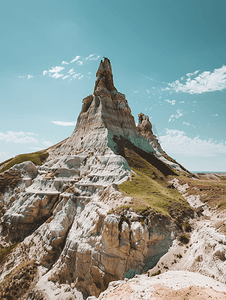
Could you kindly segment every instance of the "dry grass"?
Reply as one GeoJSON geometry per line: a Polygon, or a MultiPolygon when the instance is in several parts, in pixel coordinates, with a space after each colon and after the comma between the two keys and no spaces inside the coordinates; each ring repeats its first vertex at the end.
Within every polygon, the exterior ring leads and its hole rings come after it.
{"type": "Polygon", "coordinates": [[[203,180],[197,180],[180,176],[179,179],[180,184],[183,184],[188,183],[189,187],[187,191],[188,195],[199,195],[202,202],[208,204],[209,207],[213,208],[217,208],[218,210],[222,210],[226,208],[226,184],[225,180],[213,180],[209,179],[203,180]]]}
{"type": "Polygon", "coordinates": [[[36,152],[27,154],[21,154],[13,158],[1,163],[0,166],[1,167],[0,172],[3,172],[9,169],[15,165],[21,163],[25,161],[31,161],[36,165],[42,165],[48,156],[48,152],[42,151],[38,151],[40,152],[36,152]]]}

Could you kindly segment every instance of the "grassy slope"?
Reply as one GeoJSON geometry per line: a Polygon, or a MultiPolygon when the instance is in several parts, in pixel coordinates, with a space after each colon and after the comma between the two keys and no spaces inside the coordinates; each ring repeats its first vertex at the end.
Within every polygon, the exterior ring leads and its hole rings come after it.
{"type": "Polygon", "coordinates": [[[48,156],[48,153],[45,151],[38,151],[40,152],[36,152],[27,154],[21,154],[13,158],[1,163],[0,165],[0,173],[5,171],[9,169],[16,164],[17,164],[21,163],[25,161],[31,161],[36,165],[42,165],[42,164],[48,156]],[[1,168],[1,165],[2,166],[4,167],[1,168]]]}
{"type": "Polygon", "coordinates": [[[199,195],[202,202],[208,204],[211,208],[224,209],[226,208],[226,185],[225,178],[221,179],[219,176],[219,180],[205,180],[201,178],[200,180],[196,180],[189,178],[185,178],[184,176],[180,176],[179,180],[181,185],[182,184],[188,183],[189,187],[187,191],[189,196],[190,195],[199,195]]]}
{"type": "Polygon", "coordinates": [[[133,174],[131,180],[125,182],[119,185],[119,190],[129,196],[134,198],[134,202],[132,206],[138,211],[143,211],[149,209],[169,216],[170,214],[172,217],[172,210],[178,214],[180,215],[184,213],[189,214],[192,210],[189,205],[186,201],[176,189],[166,188],[169,184],[167,180],[164,176],[158,169],[154,167],[148,162],[137,154],[133,150],[125,149],[125,157],[131,169],[137,174],[133,174]]]}

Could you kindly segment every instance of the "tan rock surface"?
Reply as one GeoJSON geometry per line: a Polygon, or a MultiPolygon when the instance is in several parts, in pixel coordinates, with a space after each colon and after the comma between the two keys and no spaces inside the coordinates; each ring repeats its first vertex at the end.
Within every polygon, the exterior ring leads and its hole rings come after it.
{"type": "Polygon", "coordinates": [[[77,151],[90,148],[90,149],[99,148],[106,149],[106,151],[112,150],[117,154],[117,146],[113,139],[114,136],[120,137],[121,136],[130,140],[133,144],[147,152],[154,152],[153,148],[141,134],[137,131],[135,122],[124,94],[118,92],[114,85],[111,65],[109,59],[105,58],[103,62],[102,60],[96,75],[97,76],[94,91],[94,93],[83,99],[83,106],[80,114],[78,118],[76,127],[71,137],[53,152],[56,154],[73,154],[77,151]]]}
{"type": "MultiPolygon", "coordinates": [[[[0,201],[1,215],[0,246],[6,254],[0,261],[0,281],[5,282],[11,277],[10,289],[18,289],[17,276],[26,276],[26,270],[30,270],[29,266],[22,270],[17,268],[27,262],[31,262],[35,264],[31,278],[35,278],[34,285],[30,279],[24,286],[28,291],[21,293],[21,300],[38,300],[83,299],[91,295],[97,296],[107,288],[110,282],[125,278],[130,278],[153,267],[163,255],[173,248],[178,229],[170,218],[154,213],[146,216],[138,214],[127,207],[121,207],[118,213],[111,213],[119,207],[130,204],[131,199],[118,191],[117,185],[131,179],[131,170],[125,158],[117,153],[126,146],[140,151],[145,159],[149,154],[150,161],[160,162],[155,156],[162,158],[162,154],[152,147],[145,138],[137,131],[134,120],[125,96],[117,91],[114,85],[110,62],[106,58],[100,64],[93,94],[83,99],[83,106],[75,130],[70,138],[48,149],[50,155],[43,165],[36,167],[30,161],[17,165],[0,175],[0,201]],[[10,250],[9,246],[16,241],[20,242],[15,249],[10,250]]],[[[193,233],[193,245],[187,253],[188,260],[182,263],[190,270],[206,272],[222,281],[225,268],[225,247],[224,240],[206,224],[201,231],[202,222],[193,233]],[[207,257],[212,242],[211,254],[214,258],[214,267],[212,272],[213,260],[207,257]],[[200,248],[195,244],[197,239],[201,239],[200,248]],[[205,254],[202,265],[200,250],[205,254]]],[[[167,169],[166,175],[174,175],[173,171],[160,161],[162,167],[167,169]]],[[[144,127],[151,132],[150,122],[146,119],[144,127]]],[[[137,282],[138,293],[143,282],[146,276],[137,282]]],[[[132,291],[134,296],[137,290],[127,286],[127,294],[132,291]]],[[[199,205],[199,200],[190,199],[187,200],[199,205]]],[[[157,162],[154,167],[161,165],[157,162]]],[[[151,291],[155,292],[151,285],[151,291]]]]}
{"type": "Polygon", "coordinates": [[[100,294],[99,298],[91,297],[87,300],[115,300],[119,299],[124,300],[134,300],[145,299],[150,300],[171,300],[175,299],[180,300],[190,300],[197,299],[201,300],[210,299],[221,300],[226,299],[226,285],[218,282],[205,276],[190,272],[174,271],[169,271],[166,273],[152,277],[147,277],[146,275],[136,276],[134,278],[127,281],[119,281],[110,283],[107,290],[100,294]]]}

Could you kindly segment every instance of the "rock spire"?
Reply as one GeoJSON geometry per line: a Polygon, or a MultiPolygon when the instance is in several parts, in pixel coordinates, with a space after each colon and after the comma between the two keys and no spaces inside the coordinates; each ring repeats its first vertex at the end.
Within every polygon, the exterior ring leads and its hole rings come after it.
{"type": "Polygon", "coordinates": [[[94,93],[83,99],[83,106],[78,118],[76,127],[71,137],[57,149],[57,153],[68,154],[74,154],[85,149],[100,148],[102,149],[107,148],[117,153],[117,145],[114,140],[123,138],[128,140],[137,147],[149,153],[156,152],[153,148],[143,136],[138,131],[129,106],[124,94],[121,93],[114,87],[112,69],[110,61],[107,57],[100,61],[100,64],[96,74],[96,80],[94,89],[94,93]]]}
{"type": "Polygon", "coordinates": [[[111,92],[112,91],[116,91],[117,93],[117,89],[114,87],[112,70],[110,61],[108,58],[104,57],[104,61],[101,60],[98,70],[96,74],[96,80],[95,85],[94,92],[100,88],[104,88],[111,92]]]}

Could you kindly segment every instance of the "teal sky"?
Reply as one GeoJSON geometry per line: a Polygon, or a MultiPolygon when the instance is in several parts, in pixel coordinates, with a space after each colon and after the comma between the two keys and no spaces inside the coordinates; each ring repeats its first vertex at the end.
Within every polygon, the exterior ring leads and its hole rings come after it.
{"type": "Polygon", "coordinates": [[[0,39],[1,43],[0,94],[0,162],[21,153],[31,152],[46,148],[66,138],[73,132],[82,103],[82,99],[93,92],[95,76],[100,60],[104,56],[111,60],[115,85],[118,90],[125,94],[137,123],[137,115],[141,112],[149,116],[163,149],[170,155],[191,171],[226,171],[226,17],[226,0],[170,0],[126,0],[122,1],[82,0],[41,0],[37,1],[25,0],[1,0],[0,5],[0,39]]]}

